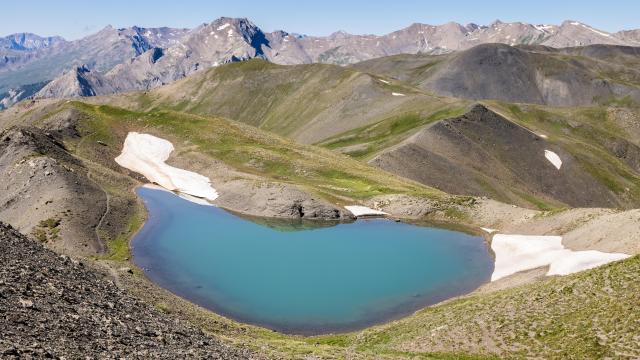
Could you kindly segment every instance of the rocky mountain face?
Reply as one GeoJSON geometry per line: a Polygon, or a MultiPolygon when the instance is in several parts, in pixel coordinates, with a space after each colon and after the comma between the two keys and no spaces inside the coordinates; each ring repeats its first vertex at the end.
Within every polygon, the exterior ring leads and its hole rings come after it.
{"type": "Polygon", "coordinates": [[[105,77],[116,91],[121,91],[153,88],[185,77],[196,71],[217,66],[225,63],[250,59],[258,57],[265,58],[265,52],[268,48],[269,44],[264,33],[256,26],[247,19],[221,18],[211,23],[203,25],[191,31],[178,42],[164,50],[160,45],[155,47],[128,62],[116,66],[110,71],[106,73],[105,77]]]}
{"type": "Polygon", "coordinates": [[[30,33],[18,33],[0,38],[0,49],[4,49],[20,51],[35,51],[50,47],[57,44],[67,42],[61,37],[57,36],[47,37],[43,37],[30,33]]]}
{"type": "Polygon", "coordinates": [[[0,110],[3,110],[11,106],[16,103],[32,96],[39,91],[46,85],[50,82],[48,81],[39,82],[39,83],[23,85],[16,88],[9,89],[7,92],[0,94],[0,110]]]}
{"type": "Polygon", "coordinates": [[[61,42],[49,47],[32,51],[21,51],[0,48],[0,93],[22,85],[55,79],[63,73],[78,66],[85,66],[89,69],[105,72],[111,69],[116,65],[127,62],[154,47],[169,47],[189,31],[185,29],[159,28],[143,28],[137,27],[118,29],[108,26],[97,33],[75,41],[61,42]]]}
{"type": "Polygon", "coordinates": [[[99,72],[90,70],[84,65],[68,71],[60,77],[50,82],[34,95],[34,98],[56,98],[85,97],[113,93],[114,89],[110,86],[109,81],[104,78],[99,72]]]}
{"type": "MultiPolygon", "coordinates": [[[[453,22],[441,25],[414,24],[404,29],[384,35],[353,35],[340,31],[326,37],[307,36],[278,31],[266,33],[247,19],[229,18],[224,17],[190,30],[165,28],[148,29],[136,27],[122,29],[106,28],[97,33],[77,41],[61,42],[39,50],[26,52],[13,49],[0,49],[0,83],[0,91],[25,84],[54,79],[64,72],[79,66],[101,73],[104,77],[99,87],[86,92],[96,94],[153,88],[180,79],[198,70],[217,66],[224,63],[255,58],[261,58],[280,64],[327,63],[345,65],[397,54],[446,54],[469,49],[485,43],[500,43],[508,45],[540,45],[558,48],[599,44],[640,46],[640,38],[635,30],[609,34],[576,21],[566,21],[560,25],[535,25],[523,23],[505,23],[497,21],[487,27],[474,24],[462,25],[453,22]]],[[[55,92],[50,89],[38,97],[61,97],[69,95],[69,91],[55,92]]]]}
{"type": "Polygon", "coordinates": [[[383,36],[367,35],[353,35],[343,32],[338,32],[326,37],[316,37],[296,36],[281,32],[268,34],[272,48],[271,61],[283,64],[296,64],[307,61],[340,64],[350,64],[369,59],[404,53],[413,54],[419,53],[430,54],[439,54],[468,49],[481,44],[490,43],[501,43],[509,45],[542,45],[560,48],[565,47],[584,46],[594,44],[604,44],[638,46],[640,38],[629,32],[610,34],[576,21],[565,21],[560,26],[552,25],[535,25],[523,23],[505,23],[497,21],[489,26],[482,26],[474,24],[463,25],[452,22],[437,26],[422,24],[414,24],[406,28],[383,36]]]}

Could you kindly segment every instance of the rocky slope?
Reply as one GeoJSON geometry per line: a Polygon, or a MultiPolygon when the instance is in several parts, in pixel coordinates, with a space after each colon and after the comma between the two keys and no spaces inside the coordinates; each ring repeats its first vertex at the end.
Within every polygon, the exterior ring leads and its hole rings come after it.
{"type": "Polygon", "coordinates": [[[0,246],[3,250],[0,254],[0,357],[6,359],[23,358],[176,358],[245,359],[254,357],[248,350],[231,347],[193,327],[154,308],[125,293],[103,275],[80,262],[65,256],[61,256],[28,239],[7,225],[0,223],[0,246]]]}
{"type": "Polygon", "coordinates": [[[589,172],[570,150],[559,143],[552,143],[535,133],[502,117],[481,105],[477,105],[461,117],[443,120],[425,128],[401,143],[377,155],[370,163],[391,172],[440,189],[448,193],[485,196],[511,203],[526,204],[521,200],[531,196],[538,197],[549,203],[568,205],[574,207],[623,207],[628,201],[624,194],[617,194],[608,187],[606,183],[589,172]],[[547,150],[556,153],[562,160],[562,167],[558,169],[544,157],[547,150]]]}
{"type": "Polygon", "coordinates": [[[49,244],[53,248],[77,254],[91,254],[104,251],[105,245],[97,236],[95,229],[107,207],[105,195],[101,189],[87,177],[87,168],[77,159],[69,154],[59,138],[52,133],[31,127],[17,127],[0,133],[0,190],[0,219],[19,228],[22,232],[49,244]]]}

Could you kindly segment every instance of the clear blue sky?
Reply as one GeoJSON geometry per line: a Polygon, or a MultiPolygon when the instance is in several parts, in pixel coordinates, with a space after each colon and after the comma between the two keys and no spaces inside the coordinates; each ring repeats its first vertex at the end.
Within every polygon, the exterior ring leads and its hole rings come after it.
{"type": "Polygon", "coordinates": [[[614,31],[640,27],[640,0],[608,0],[604,1],[588,0],[530,0],[525,2],[501,0],[346,0],[318,0],[314,1],[272,0],[261,1],[247,0],[208,1],[202,0],[112,0],[106,1],[40,0],[18,1],[5,1],[0,8],[0,36],[18,32],[32,32],[43,35],[60,35],[68,39],[75,39],[94,32],[110,24],[116,27],[123,27],[135,25],[153,27],[157,26],[192,27],[204,22],[209,22],[221,16],[247,17],[266,31],[282,29],[287,31],[313,35],[326,35],[336,30],[342,30],[357,34],[369,33],[382,34],[404,27],[414,22],[437,24],[453,21],[467,23],[489,24],[494,20],[557,24],[566,19],[578,20],[607,31],[614,31]]]}

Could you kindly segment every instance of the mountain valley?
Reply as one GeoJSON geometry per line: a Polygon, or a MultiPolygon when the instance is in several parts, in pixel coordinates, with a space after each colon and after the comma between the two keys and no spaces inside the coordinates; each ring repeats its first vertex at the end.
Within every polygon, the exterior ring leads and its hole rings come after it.
{"type": "MultiPolygon", "coordinates": [[[[0,353],[0,357],[116,357],[256,359],[347,359],[640,358],[638,323],[640,247],[640,36],[637,30],[608,33],[573,20],[557,25],[495,22],[487,26],[451,23],[437,26],[418,24],[384,35],[352,35],[341,31],[325,37],[264,31],[247,19],[223,17],[193,28],[106,28],[88,37],[70,41],[26,33],[0,37],[0,222],[0,353]],[[421,310],[343,332],[316,331],[313,336],[283,332],[225,315],[155,280],[134,255],[133,240],[151,226],[164,230],[137,191],[143,186],[170,192],[202,207],[202,214],[213,205],[233,218],[276,234],[296,233],[299,237],[328,228],[354,228],[396,221],[398,230],[424,227],[477,239],[495,274],[502,254],[496,237],[518,240],[528,248],[505,259],[521,267],[496,279],[488,279],[469,293],[428,303],[415,291],[408,295],[411,302],[423,301],[421,310]],[[544,248],[534,244],[557,239],[567,271],[553,273],[544,248]],[[194,176],[216,195],[207,199],[185,190],[194,176]],[[605,253],[620,261],[590,261],[605,253]],[[144,142],[151,139],[166,145],[160,151],[144,142]],[[135,145],[139,158],[123,160],[135,145]],[[369,221],[367,215],[387,218],[369,221]]],[[[267,255],[259,241],[242,252],[230,271],[249,274],[241,260],[267,255]]],[[[288,250],[282,247],[262,274],[284,269],[288,250]]],[[[372,263],[380,266],[390,251],[371,240],[372,263]]],[[[352,251],[346,264],[357,271],[359,251],[352,251]]],[[[181,278],[177,281],[200,290],[207,286],[181,278]]],[[[201,260],[207,262],[204,246],[194,246],[201,260]]],[[[159,248],[161,256],[176,255],[168,248],[159,248]]],[[[339,266],[326,254],[325,266],[339,266]]],[[[409,259],[393,266],[412,268],[409,259]]]]}

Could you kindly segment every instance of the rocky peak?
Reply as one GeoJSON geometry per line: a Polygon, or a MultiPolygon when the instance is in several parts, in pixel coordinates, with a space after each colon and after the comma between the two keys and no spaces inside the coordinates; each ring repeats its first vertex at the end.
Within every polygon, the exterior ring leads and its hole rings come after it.
{"type": "Polygon", "coordinates": [[[81,74],[89,73],[90,71],[86,64],[82,64],[75,69],[76,73],[81,74]]]}
{"type": "Polygon", "coordinates": [[[331,34],[328,38],[332,40],[343,39],[345,39],[352,36],[350,34],[343,30],[339,30],[331,34]]]}
{"type": "Polygon", "coordinates": [[[473,23],[470,23],[464,26],[464,27],[468,32],[472,32],[481,29],[486,28],[486,26],[481,26],[477,24],[473,23]]]}
{"type": "Polygon", "coordinates": [[[33,51],[43,49],[66,41],[60,36],[43,37],[30,33],[15,33],[17,34],[12,34],[0,39],[0,49],[5,49],[21,51],[33,51]]]}

